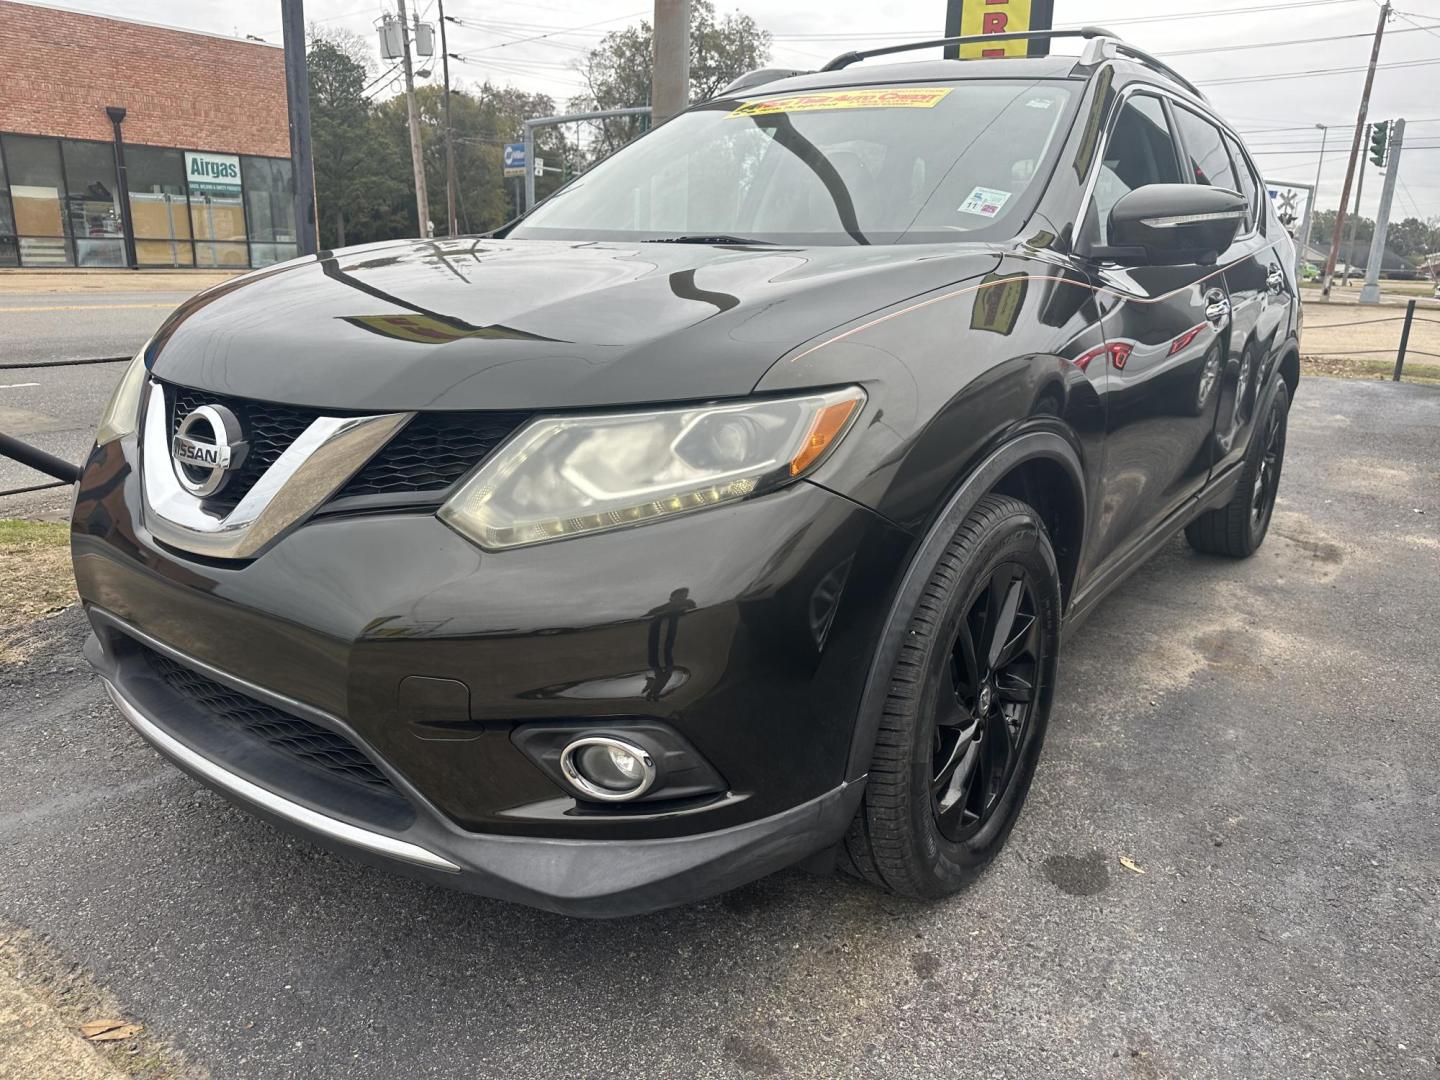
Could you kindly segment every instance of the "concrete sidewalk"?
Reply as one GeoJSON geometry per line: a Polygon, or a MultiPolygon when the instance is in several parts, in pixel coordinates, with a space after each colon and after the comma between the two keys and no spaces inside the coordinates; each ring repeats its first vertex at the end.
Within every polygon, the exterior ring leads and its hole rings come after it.
{"type": "Polygon", "coordinates": [[[201,270],[95,270],[70,268],[53,270],[23,269],[0,269],[0,296],[29,295],[57,295],[162,292],[192,294],[210,286],[239,276],[240,272],[201,270]]]}

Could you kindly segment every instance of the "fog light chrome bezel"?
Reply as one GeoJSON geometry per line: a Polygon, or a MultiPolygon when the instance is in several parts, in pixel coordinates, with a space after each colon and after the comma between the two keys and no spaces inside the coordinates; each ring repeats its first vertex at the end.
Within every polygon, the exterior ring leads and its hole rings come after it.
{"type": "Polygon", "coordinates": [[[566,781],[586,799],[610,803],[634,801],[644,796],[655,784],[658,774],[652,754],[643,747],[627,740],[611,736],[595,735],[575,739],[563,748],[560,758],[560,769],[566,781]],[[638,759],[643,767],[642,781],[633,789],[622,791],[601,787],[587,779],[578,769],[575,759],[577,753],[592,746],[600,746],[620,748],[638,759]]]}

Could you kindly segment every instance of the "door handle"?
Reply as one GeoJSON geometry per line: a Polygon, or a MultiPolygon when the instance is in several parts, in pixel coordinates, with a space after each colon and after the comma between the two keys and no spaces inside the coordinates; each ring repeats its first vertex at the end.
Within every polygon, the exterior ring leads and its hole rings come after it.
{"type": "Polygon", "coordinates": [[[1284,291],[1285,285],[1285,279],[1280,269],[1276,266],[1272,266],[1266,279],[1267,290],[1273,294],[1278,294],[1284,291]]]}
{"type": "Polygon", "coordinates": [[[1231,304],[1230,299],[1223,297],[1210,299],[1205,309],[1205,314],[1208,321],[1218,329],[1223,327],[1228,321],[1231,314],[1231,304]]]}

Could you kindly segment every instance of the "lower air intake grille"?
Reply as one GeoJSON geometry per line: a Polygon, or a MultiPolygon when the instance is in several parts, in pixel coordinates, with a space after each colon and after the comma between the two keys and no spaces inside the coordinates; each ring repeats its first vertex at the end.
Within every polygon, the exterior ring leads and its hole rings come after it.
{"type": "Polygon", "coordinates": [[[175,694],[188,700],[222,723],[230,725],[251,737],[340,779],[398,796],[390,781],[365,754],[344,736],[295,715],[279,710],[221,684],[152,650],[146,650],[147,659],[157,675],[175,694]]]}

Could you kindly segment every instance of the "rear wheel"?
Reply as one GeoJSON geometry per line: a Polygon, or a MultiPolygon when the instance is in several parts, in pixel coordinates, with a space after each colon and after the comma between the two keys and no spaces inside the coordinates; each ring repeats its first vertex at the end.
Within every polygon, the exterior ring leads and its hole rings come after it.
{"type": "Polygon", "coordinates": [[[1282,381],[1273,395],[1269,408],[1258,421],[1238,486],[1230,502],[1224,506],[1205,512],[1186,527],[1185,534],[1192,547],[1201,552],[1240,558],[1253,554],[1264,540],[1273,514],[1284,458],[1289,402],[1288,388],[1282,381]]]}
{"type": "Polygon", "coordinates": [[[1033,508],[1013,498],[990,495],[978,502],[940,558],[911,614],[901,654],[892,672],[864,798],[845,844],[850,869],[875,884],[913,897],[941,897],[961,889],[997,855],[1015,822],[1032,778],[1048,722],[1060,628],[1060,585],[1055,557],[1045,528],[1033,508]]]}

